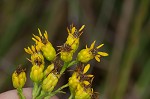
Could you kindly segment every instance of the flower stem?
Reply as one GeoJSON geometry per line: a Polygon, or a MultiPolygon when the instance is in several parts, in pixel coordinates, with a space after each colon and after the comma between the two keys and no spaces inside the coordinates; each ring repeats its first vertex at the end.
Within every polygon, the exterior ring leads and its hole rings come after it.
{"type": "Polygon", "coordinates": [[[67,68],[69,63],[71,62],[64,62],[64,64],[60,72],[60,75],[62,75],[67,68]]]}
{"type": "Polygon", "coordinates": [[[68,68],[72,66],[73,65],[74,65],[78,63],[78,60],[73,60],[75,61],[70,62],[67,67],[68,68]]]}
{"type": "Polygon", "coordinates": [[[68,99],[73,99],[73,96],[72,93],[68,99]]]}
{"type": "MultiPolygon", "coordinates": [[[[37,93],[37,92],[39,88],[38,87],[38,83],[34,82],[34,86],[32,92],[32,99],[35,99],[38,94],[37,93]]],[[[38,93],[39,93],[39,92],[38,91],[38,93]]]]}
{"type": "Polygon", "coordinates": [[[41,94],[37,97],[35,98],[38,99],[42,99],[48,95],[43,91],[41,91],[41,94]]]}
{"type": "Polygon", "coordinates": [[[59,88],[55,91],[50,94],[51,97],[60,92],[63,92],[61,90],[69,86],[68,83],[59,88]]]}
{"type": "Polygon", "coordinates": [[[64,62],[64,64],[60,72],[60,75],[62,75],[66,69],[72,66],[73,65],[77,64],[78,62],[79,61],[75,60],[71,62],[64,62]]]}
{"type": "Polygon", "coordinates": [[[17,88],[18,96],[19,94],[20,99],[26,99],[22,92],[23,92],[22,89],[23,88],[17,88]]]}

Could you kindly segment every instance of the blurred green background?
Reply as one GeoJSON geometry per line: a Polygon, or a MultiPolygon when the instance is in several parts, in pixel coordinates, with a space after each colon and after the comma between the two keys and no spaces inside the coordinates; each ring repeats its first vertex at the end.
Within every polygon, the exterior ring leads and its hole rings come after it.
{"type": "MultiPolygon", "coordinates": [[[[37,35],[38,31],[37,28],[40,28],[43,33],[46,29],[49,35],[49,39],[56,49],[56,46],[61,45],[65,42],[67,35],[66,27],[73,23],[79,29],[84,23],[86,26],[83,35],[81,36],[79,49],[84,48],[86,44],[90,45],[95,39],[98,45],[104,42],[105,46],[99,50],[110,53],[108,57],[102,57],[100,63],[97,63],[94,59],[90,62],[92,67],[90,72],[95,75],[93,86],[94,90],[100,93],[100,99],[150,99],[150,0],[0,0],[0,92],[2,92],[13,89],[11,79],[11,74],[16,68],[19,64],[23,64],[27,69],[27,73],[29,78],[29,70],[31,69],[31,65],[26,58],[30,56],[25,53],[24,48],[34,43],[31,39],[33,33],[37,35]]],[[[61,79],[58,85],[58,87],[63,84],[67,83],[67,80],[71,73],[67,72],[61,79]]],[[[65,90],[67,91],[66,95],[61,94],[57,95],[60,97],[62,96],[66,99],[69,95],[68,89],[65,90]]],[[[25,87],[31,87],[32,85],[31,81],[28,79],[25,87]]]]}

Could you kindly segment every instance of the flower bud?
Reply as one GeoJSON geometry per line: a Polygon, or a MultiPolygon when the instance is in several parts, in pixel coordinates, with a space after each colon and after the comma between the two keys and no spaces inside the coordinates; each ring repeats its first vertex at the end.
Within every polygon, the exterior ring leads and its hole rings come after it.
{"type": "Polygon", "coordinates": [[[43,81],[42,86],[42,90],[46,92],[51,92],[53,90],[56,85],[58,81],[58,79],[57,75],[53,74],[55,73],[50,73],[43,81]]]}
{"type": "Polygon", "coordinates": [[[33,82],[40,82],[42,80],[43,76],[43,67],[45,66],[39,67],[41,66],[34,65],[34,67],[33,65],[30,73],[30,77],[33,82]]]}
{"type": "Polygon", "coordinates": [[[80,78],[79,80],[78,75],[75,71],[69,79],[68,85],[69,83],[69,88],[72,94],[74,94],[76,89],[77,89],[77,85],[78,85],[80,78]]]}
{"type": "Polygon", "coordinates": [[[48,66],[44,72],[44,77],[46,77],[49,73],[50,75],[50,73],[54,68],[54,64],[52,62],[52,64],[48,66]]]}
{"type": "Polygon", "coordinates": [[[14,88],[21,88],[25,85],[26,79],[26,74],[23,69],[20,69],[20,68],[16,70],[12,75],[12,80],[14,88]]]}
{"type": "Polygon", "coordinates": [[[78,48],[79,44],[79,38],[74,38],[73,35],[69,34],[67,38],[67,41],[65,43],[71,46],[73,54],[78,48]]]}
{"type": "Polygon", "coordinates": [[[91,54],[93,53],[88,50],[90,49],[83,49],[78,53],[77,58],[77,60],[81,62],[85,63],[94,58],[93,54],[91,54]]]}
{"type": "Polygon", "coordinates": [[[72,52],[61,52],[61,57],[60,55],[61,59],[65,62],[68,62],[72,60],[73,54],[72,52]]]}
{"type": "Polygon", "coordinates": [[[53,46],[49,43],[45,44],[47,45],[42,46],[42,48],[41,49],[45,58],[50,61],[55,59],[56,55],[56,52],[53,46]]]}
{"type": "Polygon", "coordinates": [[[78,84],[77,89],[75,93],[75,99],[91,99],[91,93],[88,92],[85,88],[80,85],[82,84],[78,84]]]}

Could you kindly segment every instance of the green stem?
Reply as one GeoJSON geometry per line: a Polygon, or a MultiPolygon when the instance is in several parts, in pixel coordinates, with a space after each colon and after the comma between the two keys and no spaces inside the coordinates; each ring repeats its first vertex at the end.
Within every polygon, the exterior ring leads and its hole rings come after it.
{"type": "Polygon", "coordinates": [[[64,64],[60,72],[60,75],[62,75],[67,68],[69,63],[71,62],[64,62],[64,64]]]}
{"type": "Polygon", "coordinates": [[[49,96],[47,96],[43,99],[49,99],[53,96],[58,93],[63,93],[65,92],[61,91],[63,89],[67,87],[68,87],[68,83],[59,88],[55,91],[51,93],[51,92],[47,95],[49,96]]]}
{"type": "Polygon", "coordinates": [[[41,91],[41,94],[37,97],[35,98],[38,99],[42,99],[48,95],[43,91],[41,91]]]}
{"type": "Polygon", "coordinates": [[[72,66],[73,65],[77,64],[79,61],[77,60],[73,60],[75,61],[70,62],[67,67],[68,68],[72,66]]]}
{"type": "Polygon", "coordinates": [[[60,72],[60,75],[62,75],[66,69],[72,66],[73,65],[77,64],[78,62],[79,61],[75,60],[71,62],[64,62],[64,64],[60,72]]]}
{"type": "Polygon", "coordinates": [[[61,90],[69,86],[68,83],[59,88],[55,91],[50,94],[50,98],[51,97],[60,92],[63,92],[61,90]]]}
{"type": "Polygon", "coordinates": [[[18,88],[17,91],[20,98],[21,99],[26,99],[22,92],[23,92],[22,89],[23,88],[18,88]]]}
{"type": "Polygon", "coordinates": [[[73,99],[73,96],[72,93],[68,99],[73,99]]]}
{"type": "Polygon", "coordinates": [[[37,92],[39,88],[38,87],[38,83],[34,82],[34,86],[32,92],[32,99],[35,99],[38,94],[37,93],[37,92]]]}

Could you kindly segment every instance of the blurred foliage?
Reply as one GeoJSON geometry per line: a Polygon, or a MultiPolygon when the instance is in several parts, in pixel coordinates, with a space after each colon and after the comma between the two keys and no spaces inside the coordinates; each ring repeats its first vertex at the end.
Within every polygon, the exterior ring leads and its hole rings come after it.
{"type": "MultiPolygon", "coordinates": [[[[13,89],[11,81],[11,74],[19,64],[23,64],[27,69],[27,73],[31,68],[30,64],[26,59],[27,55],[22,49],[32,43],[31,39],[32,33],[38,33],[37,28],[40,28],[42,31],[47,30],[49,34],[49,38],[55,47],[62,44],[65,40],[67,35],[66,27],[73,23],[78,27],[79,27],[83,24],[87,25],[81,38],[80,49],[86,46],[82,45],[91,44],[93,40],[95,40],[100,43],[104,43],[105,47],[101,50],[105,50],[111,55],[107,58],[103,58],[100,63],[96,63],[95,61],[91,61],[92,70],[91,71],[95,76],[93,85],[94,89],[100,93],[101,99],[149,99],[150,97],[150,56],[149,58],[150,52],[150,27],[150,0],[37,0],[1,0],[0,3],[0,79],[1,77],[0,86],[0,92],[2,92],[13,89]]],[[[59,86],[67,82],[70,72],[67,72],[61,79],[59,86]]],[[[27,82],[26,87],[31,87],[32,85],[28,79],[27,82]]],[[[58,95],[61,96],[62,94],[58,95]]]]}

